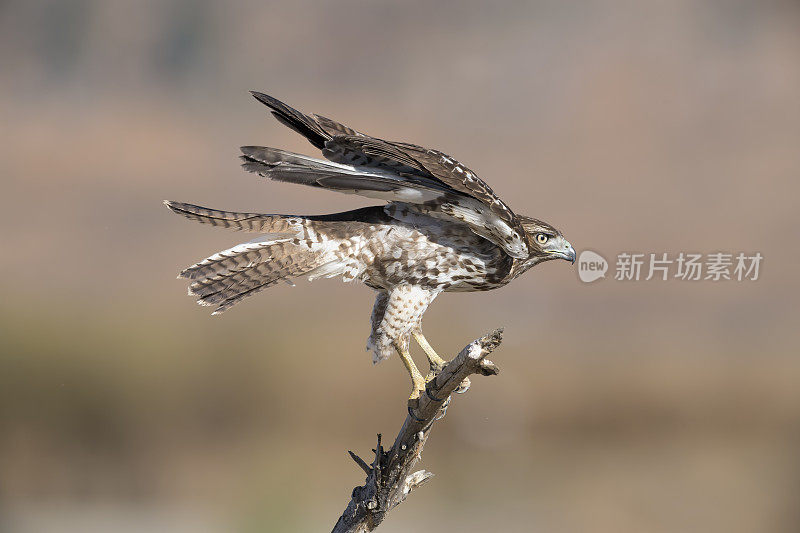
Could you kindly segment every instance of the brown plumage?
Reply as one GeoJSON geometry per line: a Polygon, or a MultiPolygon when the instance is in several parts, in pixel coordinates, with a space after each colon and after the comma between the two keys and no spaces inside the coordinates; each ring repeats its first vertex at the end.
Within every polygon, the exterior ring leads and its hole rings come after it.
{"type": "Polygon", "coordinates": [[[378,362],[397,350],[411,374],[416,398],[425,382],[408,354],[410,336],[417,338],[434,370],[443,363],[421,334],[421,319],[428,306],[440,292],[488,290],[503,286],[539,262],[560,258],[574,262],[575,252],[557,229],[537,219],[516,215],[473,171],[443,153],[411,144],[377,139],[319,115],[306,115],[269,96],[253,93],[281,122],[306,137],[328,160],[323,160],[268,147],[242,146],[243,168],[267,178],[385,200],[388,204],[328,215],[302,216],[228,212],[175,202],[164,202],[172,211],[199,222],[229,229],[258,233],[258,238],[218,253],[182,271],[179,276],[191,280],[189,291],[201,304],[216,306],[214,314],[222,313],[241,300],[279,282],[295,278],[340,277],[346,281],[360,281],[379,292],[372,313],[372,331],[367,345],[378,362]]]}

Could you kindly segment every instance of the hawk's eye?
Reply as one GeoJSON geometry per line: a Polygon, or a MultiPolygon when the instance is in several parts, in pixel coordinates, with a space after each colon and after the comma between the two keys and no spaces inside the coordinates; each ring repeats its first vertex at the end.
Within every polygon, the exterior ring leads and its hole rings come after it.
{"type": "Polygon", "coordinates": [[[536,238],[537,243],[542,244],[540,245],[546,244],[549,238],[550,237],[546,234],[542,233],[537,233],[536,238]]]}

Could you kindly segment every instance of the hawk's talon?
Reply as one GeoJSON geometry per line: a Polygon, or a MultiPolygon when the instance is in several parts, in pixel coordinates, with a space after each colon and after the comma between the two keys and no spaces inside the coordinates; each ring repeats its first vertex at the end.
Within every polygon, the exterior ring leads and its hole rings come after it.
{"type": "Polygon", "coordinates": [[[431,362],[427,380],[435,378],[443,370],[446,365],[446,362],[442,364],[435,362],[431,362]]]}
{"type": "Polygon", "coordinates": [[[431,370],[425,377],[426,387],[428,383],[430,383],[435,380],[437,376],[441,373],[441,369],[431,369],[431,370]]]}
{"type": "Polygon", "coordinates": [[[428,385],[432,382],[428,381],[430,382],[426,383],[425,392],[429,399],[436,402],[442,402],[446,400],[446,398],[441,398],[441,399],[436,397],[431,394],[429,386],[428,385]]]}
{"type": "Polygon", "coordinates": [[[414,413],[414,409],[410,404],[408,407],[408,413],[411,418],[419,422],[425,422],[425,419],[418,418],[414,413]]]}
{"type": "Polygon", "coordinates": [[[408,402],[407,402],[409,406],[413,408],[417,408],[419,404],[419,400],[420,398],[419,390],[415,390],[409,397],[408,402]]]}
{"type": "Polygon", "coordinates": [[[434,422],[442,419],[446,414],[446,413],[451,401],[451,397],[449,396],[446,401],[440,408],[438,415],[434,418],[434,422]]]}

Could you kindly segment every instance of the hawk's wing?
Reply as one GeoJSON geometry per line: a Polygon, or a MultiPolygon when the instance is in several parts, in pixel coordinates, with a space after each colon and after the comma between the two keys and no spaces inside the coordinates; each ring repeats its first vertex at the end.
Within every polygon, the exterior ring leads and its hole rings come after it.
{"type": "Polygon", "coordinates": [[[272,114],[282,123],[306,137],[331,163],[270,148],[243,147],[245,169],[276,179],[354,193],[370,197],[415,204],[416,208],[431,216],[458,220],[468,225],[472,231],[501,247],[512,257],[524,258],[529,255],[521,223],[510,208],[470,169],[443,153],[407,143],[387,141],[368,136],[330,119],[317,115],[306,115],[265,94],[253,92],[254,97],[272,109],[272,114]]]}

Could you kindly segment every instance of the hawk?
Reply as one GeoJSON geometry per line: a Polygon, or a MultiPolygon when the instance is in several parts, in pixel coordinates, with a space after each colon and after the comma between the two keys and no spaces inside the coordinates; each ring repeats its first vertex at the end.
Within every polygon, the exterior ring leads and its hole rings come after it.
{"type": "Polygon", "coordinates": [[[361,282],[378,292],[371,316],[371,331],[367,346],[377,364],[397,351],[412,379],[411,401],[419,398],[427,383],[409,354],[410,338],[414,338],[428,357],[432,376],[446,364],[422,334],[421,320],[430,303],[442,292],[485,291],[502,287],[539,263],[554,259],[575,260],[575,251],[557,228],[534,218],[516,214],[473,171],[439,150],[376,138],[319,115],[305,114],[266,94],[251,92],[255,98],[268,107],[277,120],[297,132],[323,153],[324,160],[269,147],[242,146],[243,169],[269,179],[364,196],[389,203],[339,213],[307,216],[223,211],[180,202],[164,202],[171,211],[201,223],[258,234],[256,238],[215,254],[183,270],[178,277],[190,280],[189,292],[202,305],[217,306],[212,314],[222,313],[240,301],[282,281],[292,284],[291,278],[333,278],[361,282]]]}

